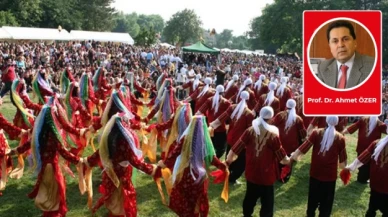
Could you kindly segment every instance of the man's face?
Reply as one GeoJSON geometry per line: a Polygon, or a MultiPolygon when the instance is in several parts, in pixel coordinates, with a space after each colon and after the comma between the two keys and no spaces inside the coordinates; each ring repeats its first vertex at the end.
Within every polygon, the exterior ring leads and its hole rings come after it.
{"type": "Polygon", "coordinates": [[[344,63],[350,59],[354,54],[357,46],[357,42],[350,34],[350,32],[348,28],[344,27],[341,27],[337,28],[333,28],[330,32],[330,38],[329,43],[330,49],[332,54],[335,59],[342,63],[344,63]]]}

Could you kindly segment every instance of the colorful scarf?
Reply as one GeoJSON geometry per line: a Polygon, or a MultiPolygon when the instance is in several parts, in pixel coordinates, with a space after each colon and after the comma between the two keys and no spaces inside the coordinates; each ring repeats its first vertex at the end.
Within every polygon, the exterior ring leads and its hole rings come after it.
{"type": "Polygon", "coordinates": [[[184,170],[189,167],[190,169],[190,173],[196,184],[202,182],[206,177],[206,173],[215,155],[215,153],[206,122],[206,118],[203,116],[194,116],[182,136],[181,139],[184,137],[183,145],[181,153],[178,157],[174,166],[173,173],[173,182],[174,184],[179,182],[183,176],[184,170]]]}
{"type": "Polygon", "coordinates": [[[50,86],[48,82],[44,79],[40,72],[38,72],[32,82],[32,86],[34,94],[38,97],[39,101],[43,104],[45,103],[45,99],[44,101],[42,94],[41,96],[40,87],[48,92],[54,93],[50,86]]]}
{"type": "MultiPolygon", "coordinates": [[[[120,182],[114,170],[112,162],[112,157],[110,153],[116,147],[108,142],[108,138],[111,133],[119,133],[123,135],[128,144],[130,148],[138,159],[143,159],[142,151],[137,148],[138,138],[130,132],[123,126],[122,122],[122,118],[117,114],[112,116],[105,127],[100,140],[100,144],[99,149],[100,157],[104,170],[116,187],[119,187],[120,182]],[[119,128],[119,132],[111,131],[115,125],[119,128]]],[[[123,164],[127,164],[129,162],[122,162],[123,164]]]]}
{"type": "MultiPolygon", "coordinates": [[[[23,101],[20,97],[19,93],[20,89],[19,85],[23,85],[21,84],[19,79],[17,79],[13,81],[11,88],[11,98],[14,104],[21,112],[22,117],[25,124],[30,128],[32,127],[30,122],[29,121],[28,117],[33,118],[35,117],[29,112],[27,110],[24,106],[24,102],[23,101]]],[[[28,96],[27,93],[26,95],[28,96]]]]}

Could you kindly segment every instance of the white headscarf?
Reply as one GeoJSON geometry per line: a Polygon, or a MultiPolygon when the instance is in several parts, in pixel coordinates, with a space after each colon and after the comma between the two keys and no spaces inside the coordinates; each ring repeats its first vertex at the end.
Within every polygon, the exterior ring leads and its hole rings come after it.
{"type": "MultiPolygon", "coordinates": [[[[251,122],[254,130],[257,135],[260,135],[260,130],[259,126],[261,125],[265,128],[264,129],[277,135],[278,136],[279,135],[279,131],[277,127],[272,125],[268,124],[265,120],[271,119],[274,115],[274,111],[273,111],[272,107],[268,106],[264,106],[260,111],[260,116],[251,122]]],[[[256,158],[259,155],[261,148],[259,148],[259,144],[260,143],[256,142],[255,151],[256,149],[256,158]]]]}
{"type": "Polygon", "coordinates": [[[292,126],[292,125],[296,120],[297,115],[296,114],[296,108],[295,110],[296,105],[296,101],[293,99],[288,99],[287,104],[286,102],[286,107],[290,109],[288,113],[288,117],[285,126],[285,130],[286,130],[292,126]]]}
{"type": "Polygon", "coordinates": [[[198,86],[201,78],[202,78],[201,74],[197,74],[194,81],[193,82],[193,90],[195,90],[198,86]]]}
{"type": "Polygon", "coordinates": [[[275,84],[277,83],[271,82],[270,82],[268,86],[269,91],[267,95],[266,99],[264,103],[266,104],[264,105],[272,105],[270,104],[274,101],[275,97],[274,94],[274,90],[275,90],[277,85],[275,84]]]}
{"type": "Polygon", "coordinates": [[[378,116],[370,116],[369,119],[369,124],[367,136],[369,136],[376,126],[377,124],[378,116]]]}
{"type": "Polygon", "coordinates": [[[246,87],[247,86],[252,84],[252,79],[249,78],[245,80],[243,84],[240,88],[236,98],[236,103],[238,102],[239,98],[239,97],[241,93],[246,87]]]}
{"type": "Polygon", "coordinates": [[[204,83],[206,84],[203,88],[201,92],[198,96],[198,98],[202,96],[209,90],[209,86],[212,82],[212,79],[208,77],[206,79],[205,77],[204,83]]]}
{"type": "Polygon", "coordinates": [[[238,75],[233,75],[232,81],[231,79],[226,86],[226,87],[225,91],[229,90],[229,89],[234,83],[235,82],[238,80],[238,75]]]}
{"type": "Polygon", "coordinates": [[[259,90],[261,87],[261,83],[262,85],[263,79],[264,81],[266,77],[263,73],[262,76],[261,74],[258,80],[258,81],[255,82],[254,88],[257,90],[259,90]]]}
{"type": "Polygon", "coordinates": [[[277,90],[276,95],[279,96],[283,96],[284,90],[286,88],[287,84],[288,77],[282,77],[281,80],[281,84],[279,88],[277,90]]]}
{"type": "MultiPolygon", "coordinates": [[[[380,154],[384,149],[388,142],[388,127],[387,129],[387,135],[376,144],[376,147],[372,156],[377,163],[378,158],[380,154]]],[[[384,122],[387,126],[388,124],[388,119],[387,118],[384,122]]]]}
{"type": "Polygon", "coordinates": [[[215,113],[217,113],[219,108],[220,97],[220,93],[223,93],[224,91],[224,87],[222,85],[218,85],[216,88],[216,92],[212,100],[212,108],[215,109],[215,113]]]}
{"type": "Polygon", "coordinates": [[[246,101],[247,100],[249,99],[249,93],[246,91],[242,91],[241,95],[240,93],[240,97],[242,100],[240,102],[235,108],[231,116],[231,120],[232,119],[237,115],[237,119],[239,119],[241,116],[243,112],[247,106],[246,101]]]}
{"type": "Polygon", "coordinates": [[[318,153],[323,153],[329,150],[331,147],[333,143],[335,136],[335,127],[338,123],[338,116],[327,116],[326,119],[328,126],[325,131],[321,143],[320,152],[318,153]]]}
{"type": "Polygon", "coordinates": [[[239,75],[234,75],[232,79],[232,81],[231,79],[228,83],[225,91],[226,91],[233,85],[235,81],[237,81],[239,77],[237,76],[239,75]]]}
{"type": "Polygon", "coordinates": [[[252,121],[252,125],[257,135],[261,135],[260,134],[259,126],[261,125],[267,130],[278,135],[279,135],[279,131],[277,127],[273,125],[268,124],[265,120],[271,119],[274,115],[274,112],[272,107],[268,106],[264,106],[260,111],[260,116],[252,121]]]}

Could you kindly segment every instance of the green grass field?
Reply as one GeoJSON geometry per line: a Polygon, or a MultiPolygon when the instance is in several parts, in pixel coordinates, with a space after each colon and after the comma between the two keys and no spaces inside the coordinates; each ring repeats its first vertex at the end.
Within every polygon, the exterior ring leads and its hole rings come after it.
{"type": "MultiPolygon", "coordinates": [[[[275,183],[275,216],[280,217],[304,217],[307,204],[310,162],[312,157],[308,153],[295,167],[293,175],[287,184],[275,183]]],[[[31,191],[35,183],[36,179],[26,165],[25,175],[19,180],[10,179],[5,190],[0,198],[0,217],[30,217],[41,216],[41,211],[34,206],[34,201],[29,199],[26,195],[31,191]]],[[[340,180],[337,180],[335,200],[334,202],[332,216],[337,217],[342,217],[353,216],[357,217],[364,216],[368,206],[370,186],[358,184],[355,180],[357,174],[353,173],[351,182],[348,186],[344,186],[340,180]]],[[[156,186],[151,177],[144,174],[138,174],[136,184],[138,216],[145,217],[164,217],[177,216],[162,204],[156,186]]],[[[209,216],[214,217],[218,216],[221,217],[242,216],[242,203],[245,193],[246,186],[245,181],[242,177],[240,180],[243,184],[238,186],[231,186],[229,190],[229,202],[225,203],[220,197],[223,185],[218,185],[210,184],[209,189],[210,212],[209,216]]],[[[86,195],[81,196],[78,187],[78,179],[67,176],[67,204],[69,211],[66,215],[70,217],[93,216],[86,206],[87,200],[86,195]]],[[[2,106],[0,106],[0,112],[11,122],[16,111],[7,96],[2,106]]],[[[353,135],[346,137],[348,157],[348,161],[353,161],[356,156],[355,148],[357,132],[353,135]]],[[[95,167],[93,174],[94,203],[100,196],[97,190],[101,180],[101,171],[95,167]]],[[[94,216],[107,216],[107,211],[103,206],[94,216]]],[[[255,211],[254,216],[259,216],[260,203],[257,204],[255,211]]],[[[18,144],[16,141],[10,141],[10,145],[14,148],[18,144]]],[[[91,148],[85,153],[85,156],[92,154],[91,148]]],[[[72,170],[76,173],[73,165],[72,170]]]]}

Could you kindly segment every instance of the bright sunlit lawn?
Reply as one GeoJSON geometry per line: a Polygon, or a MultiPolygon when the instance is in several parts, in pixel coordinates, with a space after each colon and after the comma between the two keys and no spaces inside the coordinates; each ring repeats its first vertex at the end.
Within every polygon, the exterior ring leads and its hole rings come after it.
{"type": "MultiPolygon", "coordinates": [[[[307,154],[302,161],[296,165],[291,178],[287,184],[275,183],[275,216],[290,217],[304,217],[307,204],[310,161],[310,154],[307,154]]],[[[19,180],[10,179],[5,190],[0,198],[0,217],[30,217],[41,216],[41,211],[34,206],[34,201],[29,199],[27,195],[32,189],[35,183],[36,178],[26,165],[25,175],[19,180]]],[[[370,189],[368,185],[358,184],[355,180],[357,173],[353,173],[351,182],[348,186],[344,186],[339,178],[337,181],[335,198],[332,216],[338,217],[357,216],[357,217],[364,216],[368,206],[370,189]]],[[[157,188],[153,180],[150,176],[138,173],[136,184],[138,216],[147,217],[154,217],[152,216],[164,217],[177,216],[162,204],[157,188]]],[[[230,186],[229,193],[229,202],[225,203],[220,197],[223,185],[209,184],[210,217],[222,216],[229,217],[242,216],[242,203],[245,193],[246,186],[245,181],[242,177],[241,180],[242,184],[238,186],[230,186]]],[[[69,211],[66,215],[70,217],[93,216],[87,207],[87,199],[86,195],[81,196],[78,187],[77,173],[75,178],[66,175],[67,185],[67,204],[69,211]]],[[[354,160],[356,156],[355,148],[356,146],[357,133],[346,137],[348,158],[348,162],[354,160]]],[[[0,111],[10,122],[14,118],[15,110],[8,97],[6,97],[2,106],[0,106],[0,111]]],[[[93,178],[94,202],[99,198],[98,187],[101,181],[101,170],[98,168],[94,168],[93,178]]],[[[94,216],[107,216],[107,210],[103,206],[94,216]]],[[[260,203],[257,204],[255,211],[254,216],[259,216],[260,203]]],[[[10,141],[10,145],[14,148],[18,144],[16,141],[10,141]]],[[[90,147],[86,151],[85,156],[91,155],[92,151],[90,147]]],[[[73,172],[76,173],[75,167],[71,166],[73,172]]],[[[16,165],[16,158],[13,163],[16,165]]]]}

